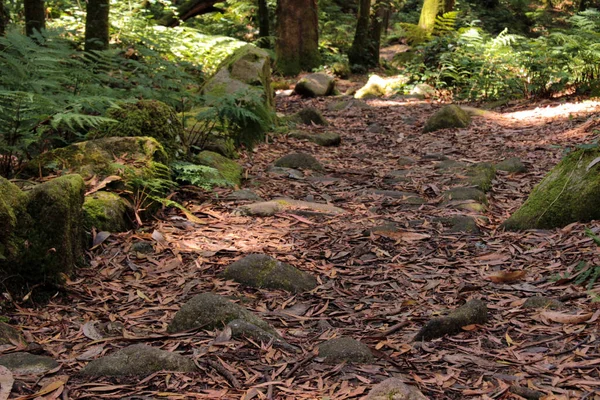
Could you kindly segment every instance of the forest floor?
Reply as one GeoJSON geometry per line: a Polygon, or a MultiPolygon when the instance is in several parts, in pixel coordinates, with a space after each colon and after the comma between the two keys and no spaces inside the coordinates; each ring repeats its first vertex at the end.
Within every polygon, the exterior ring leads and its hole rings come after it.
{"type": "MultiPolygon", "coordinates": [[[[308,105],[321,109],[331,126],[305,128],[313,132],[331,130],[341,133],[340,147],[320,147],[310,142],[277,136],[240,159],[248,174],[244,186],[266,199],[284,197],[332,204],[345,210],[341,215],[299,214],[291,210],[268,217],[239,216],[233,211],[241,204],[223,200],[232,188],[208,193],[188,188],[182,191],[190,209],[202,222],[193,224],[173,210],[136,232],[113,235],[90,252],[91,267],[80,269],[67,285],[67,294],[54,297],[47,305],[19,307],[11,316],[32,340],[62,364],[53,379],[70,380],[37,398],[155,399],[159,398],[256,399],[356,399],[366,395],[376,383],[395,375],[433,399],[521,399],[513,393],[516,386],[530,388],[547,399],[600,398],[600,301],[571,278],[580,261],[600,266],[600,250],[584,229],[600,230],[597,223],[577,224],[550,231],[504,232],[498,226],[524,202],[531,189],[564,154],[565,148],[593,141],[600,103],[548,101],[535,104],[518,104],[474,117],[470,128],[422,134],[423,122],[442,105],[418,100],[368,100],[369,109],[353,108],[331,112],[332,98],[304,99],[293,97],[278,99],[279,111],[288,114],[308,105]],[[276,327],[283,337],[302,351],[295,354],[249,340],[224,338],[216,331],[201,330],[193,334],[168,336],[165,329],[180,306],[195,294],[213,292],[236,299],[276,327]],[[462,163],[498,162],[508,157],[519,157],[529,167],[526,173],[510,174],[499,171],[488,194],[489,207],[477,221],[479,233],[451,233],[436,218],[467,213],[442,205],[441,193],[455,184],[453,173],[437,169],[440,154],[462,163]],[[90,360],[133,343],[141,342],[220,364],[222,369],[199,363],[203,370],[198,374],[157,373],[142,379],[84,379],[75,375],[90,360]],[[265,253],[315,275],[320,285],[313,291],[296,296],[283,291],[249,289],[217,276],[228,264],[249,253],[265,253]],[[470,326],[459,334],[422,343],[412,342],[416,332],[430,319],[456,308],[472,297],[486,301],[490,318],[486,324],[470,326]],[[319,344],[328,339],[347,335],[368,345],[375,356],[375,363],[329,365],[314,354],[319,344]],[[268,166],[281,156],[296,151],[311,153],[325,166],[324,177],[294,179],[267,173],[268,166]],[[561,314],[588,315],[577,323],[548,312],[522,308],[524,300],[537,294],[559,299],[566,305],[561,314]],[[96,321],[118,325],[116,336],[105,340],[90,340],[89,324],[96,321]],[[379,189],[415,192],[426,201],[419,207],[372,191],[379,189]],[[154,255],[134,254],[128,250],[135,240],[154,241],[154,255]],[[368,229],[392,222],[397,226],[391,235],[368,229]],[[512,279],[492,279],[508,271],[524,271],[512,279]],[[391,181],[385,176],[400,169],[405,179],[391,181]],[[402,156],[415,159],[412,165],[398,165],[402,156]],[[232,376],[240,387],[232,387],[232,376]]],[[[34,393],[49,381],[25,380],[19,390],[21,395],[34,393]]],[[[600,295],[600,281],[591,288],[600,295]]]]}

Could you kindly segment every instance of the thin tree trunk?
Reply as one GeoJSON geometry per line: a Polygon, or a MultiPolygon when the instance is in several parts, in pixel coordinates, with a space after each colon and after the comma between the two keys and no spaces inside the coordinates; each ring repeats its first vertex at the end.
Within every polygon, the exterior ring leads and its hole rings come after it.
{"type": "Polygon", "coordinates": [[[275,49],[277,70],[283,74],[289,76],[298,74],[302,70],[309,71],[319,66],[321,61],[318,45],[318,12],[316,0],[278,0],[276,11],[276,33],[277,37],[275,49]]]}
{"type": "Polygon", "coordinates": [[[5,34],[7,25],[9,21],[9,17],[7,9],[5,8],[3,0],[0,0],[0,36],[2,36],[5,34]]]}
{"type": "Polygon", "coordinates": [[[348,53],[349,62],[351,67],[356,70],[357,67],[367,68],[370,64],[369,60],[370,58],[369,44],[370,40],[369,35],[369,23],[371,4],[371,0],[360,0],[359,5],[357,25],[354,38],[350,49],[348,53]]]}
{"type": "Polygon", "coordinates": [[[258,10],[259,32],[259,37],[262,38],[270,36],[270,24],[269,11],[266,0],[258,0],[258,10]]]}
{"type": "Polygon", "coordinates": [[[45,7],[44,0],[24,0],[24,12],[25,16],[26,34],[31,37],[35,31],[42,31],[45,27],[45,7]]]}
{"type": "Polygon", "coordinates": [[[88,0],[86,19],[85,42],[85,51],[96,50],[104,50],[108,49],[109,39],[109,6],[110,0],[88,0]]]}
{"type": "Polygon", "coordinates": [[[423,8],[422,8],[418,25],[423,29],[427,31],[432,31],[434,27],[436,18],[437,16],[453,10],[455,4],[455,0],[424,0],[423,8]]]}
{"type": "Polygon", "coordinates": [[[389,10],[389,3],[385,0],[377,0],[374,11],[371,17],[371,21],[369,29],[370,45],[369,43],[370,57],[370,62],[372,66],[378,66],[380,57],[381,36],[385,21],[385,18],[389,10]]]}

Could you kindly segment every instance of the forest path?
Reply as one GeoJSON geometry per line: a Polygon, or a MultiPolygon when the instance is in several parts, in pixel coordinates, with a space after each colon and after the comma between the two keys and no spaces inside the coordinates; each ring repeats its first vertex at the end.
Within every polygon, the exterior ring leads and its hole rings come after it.
{"type": "Polygon", "coordinates": [[[32,330],[32,335],[60,360],[69,375],[91,359],[127,344],[127,338],[91,344],[82,327],[88,321],[112,321],[124,337],[141,337],[163,332],[180,305],[196,293],[211,292],[233,297],[275,326],[288,342],[302,349],[301,354],[291,354],[250,341],[236,340],[214,343],[217,332],[201,331],[192,336],[155,339],[149,344],[190,355],[200,352],[213,358],[240,382],[241,388],[232,389],[226,375],[206,367],[199,376],[160,373],[143,380],[100,380],[91,385],[75,378],[70,388],[73,398],[122,398],[133,395],[157,398],[171,392],[173,398],[243,398],[334,399],[361,398],[373,385],[390,376],[401,376],[432,399],[507,398],[509,385],[529,386],[544,393],[577,397],[600,388],[596,362],[600,357],[597,320],[577,325],[556,323],[543,318],[540,311],[521,308],[525,299],[537,294],[564,300],[567,312],[596,312],[597,305],[569,280],[554,282],[550,277],[571,271],[581,260],[598,264],[598,249],[579,223],[555,231],[505,232],[496,229],[524,200],[528,192],[559,159],[564,147],[589,141],[594,127],[582,125],[600,106],[589,102],[576,107],[555,103],[476,116],[468,129],[421,133],[422,124],[440,105],[414,100],[368,100],[368,107],[350,107],[336,112],[332,104],[340,100],[289,98],[279,99],[279,111],[287,114],[306,106],[320,108],[331,126],[302,128],[313,132],[336,131],[343,137],[340,147],[321,147],[309,142],[278,136],[241,160],[249,176],[244,186],[267,200],[282,197],[332,204],[345,210],[339,215],[285,211],[270,217],[239,216],[235,211],[242,203],[224,200],[232,190],[221,189],[209,195],[188,190],[189,209],[205,223],[194,224],[173,213],[143,232],[113,236],[92,253],[92,268],[82,270],[70,285],[71,296],[52,301],[43,311],[22,310],[18,315],[32,330]],[[250,253],[265,253],[315,275],[321,284],[309,293],[293,295],[283,291],[247,289],[217,276],[232,261],[250,253]],[[456,185],[457,172],[440,169],[441,155],[460,163],[497,162],[517,156],[529,167],[525,174],[498,173],[487,196],[489,207],[483,212],[466,212],[442,205],[442,193],[456,185]],[[415,333],[432,317],[458,307],[472,297],[486,301],[490,322],[448,338],[419,344],[412,342],[415,333]],[[310,356],[323,340],[348,335],[370,346],[377,360],[371,365],[330,365],[310,356]],[[294,152],[311,153],[326,167],[322,177],[310,172],[297,179],[268,173],[269,166],[281,156],[294,152]],[[451,232],[441,220],[458,215],[477,216],[475,232],[451,232]],[[129,251],[132,241],[155,239],[154,255],[135,254],[129,251]],[[489,277],[508,271],[526,271],[515,282],[493,283],[489,277]],[[407,198],[376,190],[411,192],[422,199],[421,204],[407,204],[407,198]],[[384,224],[390,229],[371,230],[384,224]]]}

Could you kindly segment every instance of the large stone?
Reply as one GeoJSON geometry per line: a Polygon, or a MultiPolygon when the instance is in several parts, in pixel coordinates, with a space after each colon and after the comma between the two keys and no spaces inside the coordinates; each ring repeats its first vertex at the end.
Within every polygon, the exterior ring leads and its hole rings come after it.
{"type": "Polygon", "coordinates": [[[177,156],[183,153],[181,139],[184,133],[184,128],[181,120],[174,109],[168,105],[157,100],[138,100],[137,102],[120,104],[119,108],[112,108],[108,110],[106,116],[118,122],[107,124],[97,130],[91,132],[88,138],[93,139],[104,137],[152,137],[160,143],[168,154],[170,160],[174,160],[177,156]]]}
{"type": "Polygon", "coordinates": [[[291,168],[296,169],[305,170],[322,171],[323,167],[316,158],[309,154],[303,153],[291,153],[280,158],[273,164],[277,167],[291,168]]]}
{"type": "Polygon", "coordinates": [[[506,159],[495,165],[496,169],[502,171],[513,173],[523,173],[527,171],[527,168],[523,162],[517,157],[512,157],[506,159]]]}
{"type": "Polygon", "coordinates": [[[131,205],[124,199],[114,193],[102,191],[98,191],[85,197],[83,206],[84,218],[84,226],[88,232],[94,227],[97,231],[120,232],[124,232],[133,228],[131,216],[132,212],[131,205]]]}
{"type": "Polygon", "coordinates": [[[361,363],[372,363],[374,358],[371,351],[366,345],[352,338],[346,337],[337,338],[329,340],[318,346],[318,356],[324,358],[324,363],[333,364],[337,364],[342,362],[361,363]]]}
{"type": "Polygon", "coordinates": [[[408,82],[408,78],[401,76],[383,78],[377,75],[372,75],[369,79],[367,83],[354,94],[354,97],[360,99],[366,99],[387,96],[395,94],[400,89],[408,82]]]}
{"type": "MultiPolygon", "coordinates": [[[[94,177],[101,180],[113,175],[119,175],[124,181],[135,178],[142,178],[147,179],[155,177],[170,178],[170,171],[164,164],[169,159],[161,144],[155,139],[148,137],[110,137],[76,143],[63,148],[56,149],[42,154],[28,163],[24,171],[27,176],[34,176],[63,175],[67,173],[76,173],[87,179],[94,177]]],[[[116,180],[114,184],[120,184],[116,180]]]]}
{"type": "Polygon", "coordinates": [[[503,225],[507,229],[514,230],[537,229],[548,229],[565,226],[574,222],[585,222],[600,219],[600,208],[597,203],[600,198],[600,163],[597,162],[600,156],[600,149],[581,149],[570,154],[548,173],[540,183],[534,188],[526,201],[503,225]]]}
{"type": "Polygon", "coordinates": [[[318,97],[331,95],[334,91],[335,87],[335,80],[332,76],[322,73],[313,73],[305,76],[298,81],[294,90],[298,94],[307,97],[318,97]]]}
{"type": "Polygon", "coordinates": [[[71,273],[74,267],[83,261],[84,243],[84,237],[82,207],[84,199],[85,185],[80,175],[66,175],[38,185],[26,193],[26,211],[30,220],[22,222],[22,232],[21,237],[26,238],[28,243],[11,266],[14,273],[24,276],[27,280],[40,282],[47,281],[57,282],[62,280],[62,275],[71,273]]]}
{"type": "Polygon", "coordinates": [[[312,107],[308,107],[302,109],[288,117],[288,119],[292,124],[317,125],[321,125],[325,126],[329,124],[323,116],[321,112],[317,109],[312,107]]]}
{"type": "Polygon", "coordinates": [[[224,271],[222,275],[225,279],[230,279],[247,286],[258,288],[283,289],[294,293],[298,293],[310,290],[317,286],[317,281],[313,276],[290,265],[277,260],[267,255],[261,254],[251,254],[229,265],[224,271]]]}
{"type": "Polygon", "coordinates": [[[462,109],[456,105],[447,105],[439,110],[428,119],[424,126],[423,131],[424,133],[431,132],[443,129],[456,128],[465,128],[469,126],[470,122],[470,116],[462,109]]]}
{"type": "Polygon", "coordinates": [[[243,168],[236,162],[220,155],[220,154],[209,151],[202,151],[202,152],[194,156],[193,161],[197,164],[207,166],[217,170],[222,178],[232,186],[240,186],[242,180],[243,168]]]}
{"type": "Polygon", "coordinates": [[[363,400],[427,400],[427,398],[415,387],[407,385],[399,378],[392,377],[385,380],[374,386],[368,394],[363,400]]]}
{"type": "Polygon", "coordinates": [[[203,293],[195,296],[183,305],[167,328],[168,332],[172,333],[179,332],[201,327],[207,329],[221,329],[230,322],[236,319],[241,319],[250,323],[280,338],[280,335],[270,325],[246,309],[224,297],[211,293],[203,293]]]}
{"type": "Polygon", "coordinates": [[[18,221],[25,212],[25,194],[15,185],[3,177],[0,177],[0,268],[4,260],[11,260],[15,258],[23,244],[23,240],[18,239],[16,233],[18,226],[18,221]]]}
{"type": "Polygon", "coordinates": [[[483,301],[475,299],[468,302],[446,316],[431,319],[417,334],[414,339],[416,341],[427,341],[441,337],[447,334],[450,335],[458,333],[462,331],[462,327],[474,324],[485,324],[488,319],[488,313],[486,304],[483,301]]]}
{"type": "Polygon", "coordinates": [[[314,134],[308,132],[302,131],[292,131],[288,136],[292,138],[300,139],[304,140],[308,140],[317,144],[324,147],[337,146],[341,143],[341,138],[339,134],[334,132],[326,132],[314,134]]]}
{"type": "Polygon", "coordinates": [[[197,372],[197,368],[192,359],[186,357],[179,354],[159,349],[143,344],[135,344],[120,350],[114,353],[92,361],[81,370],[80,375],[89,377],[112,376],[122,377],[129,376],[146,376],[156,372],[164,371],[185,372],[197,372]]]}
{"type": "Polygon", "coordinates": [[[59,365],[55,360],[50,357],[31,354],[26,352],[16,352],[0,356],[0,365],[5,367],[15,374],[22,375],[40,375],[58,367],[59,365]]]}
{"type": "Polygon", "coordinates": [[[260,97],[267,109],[274,110],[274,103],[273,94],[271,88],[271,77],[270,58],[267,52],[253,45],[249,44],[239,48],[231,55],[222,62],[217,72],[212,77],[208,79],[202,89],[203,94],[216,98],[219,98],[226,94],[233,94],[245,92],[250,92],[252,95],[260,97]]]}

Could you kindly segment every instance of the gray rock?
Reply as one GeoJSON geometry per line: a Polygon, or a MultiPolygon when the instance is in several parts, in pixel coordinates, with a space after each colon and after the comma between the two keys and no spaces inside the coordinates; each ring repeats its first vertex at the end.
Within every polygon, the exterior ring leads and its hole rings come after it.
{"type": "Polygon", "coordinates": [[[273,345],[288,351],[297,352],[299,349],[295,347],[278,337],[253,324],[241,319],[237,319],[227,323],[231,330],[232,337],[238,338],[242,338],[244,337],[252,339],[258,342],[269,343],[273,343],[273,345]]]}
{"type": "Polygon", "coordinates": [[[4,344],[15,345],[24,345],[25,341],[20,331],[10,325],[0,321],[0,345],[6,345],[4,344]]]}
{"type": "Polygon", "coordinates": [[[183,305],[167,328],[168,333],[173,333],[201,327],[208,329],[221,329],[223,326],[236,319],[242,319],[278,337],[281,337],[270,325],[246,309],[222,296],[211,293],[203,293],[195,296],[183,305]]]}
{"type": "Polygon", "coordinates": [[[400,191],[390,190],[371,190],[370,193],[399,200],[401,200],[407,204],[416,205],[421,205],[427,202],[416,193],[400,191]]]}
{"type": "Polygon", "coordinates": [[[317,144],[325,147],[338,146],[341,142],[341,137],[338,133],[332,132],[325,132],[316,134],[312,134],[308,132],[300,131],[293,131],[287,136],[294,138],[304,140],[308,140],[317,144]]]}
{"type": "Polygon", "coordinates": [[[59,366],[59,364],[53,359],[51,357],[36,355],[24,352],[18,352],[16,353],[12,353],[0,356],[0,365],[1,365],[9,369],[13,373],[21,375],[41,375],[59,366]]]}
{"type": "Polygon", "coordinates": [[[385,380],[374,386],[368,394],[363,400],[427,400],[427,398],[415,387],[407,385],[399,378],[392,377],[385,380]]]}
{"type": "Polygon", "coordinates": [[[425,133],[432,132],[443,129],[456,128],[465,128],[469,126],[470,122],[470,117],[466,112],[456,105],[447,105],[438,111],[428,119],[424,126],[423,131],[425,133]]]}
{"type": "Polygon", "coordinates": [[[298,293],[311,290],[317,286],[317,281],[313,276],[290,265],[279,261],[265,254],[251,254],[229,265],[224,271],[222,275],[225,279],[230,279],[247,286],[258,288],[280,289],[289,291],[293,293],[298,293]]]}
{"type": "Polygon", "coordinates": [[[286,210],[306,210],[312,212],[338,215],[344,212],[343,209],[327,204],[317,203],[283,198],[281,199],[276,199],[271,201],[255,203],[240,207],[236,210],[236,214],[258,216],[272,216],[279,212],[286,210]]]}
{"type": "Polygon", "coordinates": [[[383,133],[385,132],[385,128],[381,125],[377,123],[372,123],[367,126],[367,132],[374,133],[383,133]]]}
{"type": "Polygon", "coordinates": [[[197,368],[194,363],[190,358],[174,353],[156,348],[143,344],[135,344],[122,349],[114,353],[92,361],[85,367],[81,370],[80,374],[84,376],[94,377],[105,376],[146,376],[159,371],[192,372],[196,372],[197,368]]]}
{"type": "Polygon", "coordinates": [[[412,165],[416,163],[416,161],[414,158],[410,157],[402,156],[403,157],[399,157],[397,163],[400,166],[405,166],[412,165]]]}
{"type": "Polygon", "coordinates": [[[361,363],[371,363],[374,359],[370,349],[364,344],[352,338],[346,337],[337,338],[329,340],[318,346],[318,356],[324,358],[324,362],[330,364],[337,364],[342,362],[361,363]]]}
{"type": "Polygon", "coordinates": [[[465,166],[468,166],[464,163],[449,159],[445,159],[447,160],[442,160],[440,163],[436,164],[434,168],[437,170],[446,171],[452,171],[459,170],[467,167],[465,166]]]}
{"type": "Polygon", "coordinates": [[[467,181],[469,185],[476,187],[484,192],[488,192],[492,187],[492,182],[496,175],[496,169],[493,164],[487,163],[479,163],[472,166],[467,169],[467,181]]]}
{"type": "Polygon", "coordinates": [[[475,324],[485,324],[488,319],[487,305],[482,301],[475,299],[468,302],[451,313],[444,317],[435,318],[429,321],[417,334],[414,339],[416,341],[427,341],[441,337],[447,334],[451,335],[461,332],[463,326],[475,324]]]}
{"type": "Polygon", "coordinates": [[[312,107],[308,107],[303,109],[288,117],[289,121],[295,124],[314,125],[312,124],[325,126],[329,124],[328,123],[319,110],[312,107]]]}
{"type": "Polygon", "coordinates": [[[323,166],[318,162],[316,158],[309,154],[303,153],[292,153],[282,157],[275,162],[273,166],[280,167],[298,169],[302,170],[306,170],[323,171],[323,166]]]}
{"type": "Polygon", "coordinates": [[[497,164],[495,166],[497,170],[503,171],[511,173],[523,173],[527,171],[527,167],[523,163],[518,157],[512,157],[508,158],[497,164]]]}
{"type": "Polygon", "coordinates": [[[284,176],[288,178],[299,180],[300,179],[304,179],[304,174],[303,172],[293,168],[289,168],[273,166],[270,166],[267,170],[268,173],[273,175],[284,176]]]}
{"type": "Polygon", "coordinates": [[[305,97],[317,97],[330,95],[334,92],[335,86],[335,78],[329,75],[322,73],[313,73],[305,76],[298,81],[295,87],[294,91],[298,94],[305,97]]]}
{"type": "Polygon", "coordinates": [[[442,224],[443,226],[448,228],[449,232],[458,233],[464,233],[479,234],[480,230],[477,224],[476,219],[470,216],[451,216],[453,217],[439,218],[433,220],[442,224]]]}
{"type": "Polygon", "coordinates": [[[534,296],[527,299],[523,305],[523,308],[531,308],[536,309],[540,308],[549,309],[560,309],[564,308],[564,304],[561,302],[555,299],[543,296],[534,296]]]}
{"type": "Polygon", "coordinates": [[[244,189],[242,190],[238,190],[231,193],[225,197],[226,200],[235,201],[243,201],[247,200],[252,201],[265,201],[261,197],[252,191],[250,190],[244,189]]]}
{"type": "Polygon", "coordinates": [[[392,185],[399,183],[406,182],[410,181],[410,178],[408,178],[409,170],[394,170],[389,172],[384,176],[383,181],[384,183],[392,185]]]}
{"type": "Polygon", "coordinates": [[[428,153],[423,156],[422,159],[425,160],[441,161],[448,160],[448,157],[442,154],[438,153],[428,153]]]}
{"type": "Polygon", "coordinates": [[[487,198],[484,192],[476,188],[468,187],[457,187],[449,190],[443,193],[444,204],[447,204],[452,201],[474,200],[483,204],[487,204],[487,198]]]}
{"type": "Polygon", "coordinates": [[[154,248],[151,242],[147,241],[137,241],[131,244],[130,251],[135,252],[143,254],[153,254],[154,252],[154,248]]]}

